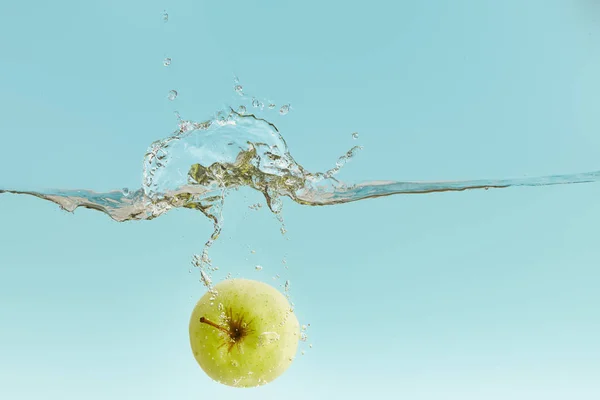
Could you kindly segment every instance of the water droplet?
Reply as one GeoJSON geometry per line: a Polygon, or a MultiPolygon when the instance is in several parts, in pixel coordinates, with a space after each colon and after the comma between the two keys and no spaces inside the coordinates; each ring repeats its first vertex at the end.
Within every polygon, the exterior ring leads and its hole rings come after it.
{"type": "Polygon", "coordinates": [[[122,191],[123,195],[128,196],[130,193],[129,189],[127,188],[123,188],[122,191]]]}
{"type": "Polygon", "coordinates": [[[168,22],[169,18],[169,16],[167,12],[165,10],[163,13],[163,20],[165,23],[168,22]]]}
{"type": "Polygon", "coordinates": [[[286,291],[287,293],[290,289],[290,281],[288,280],[286,280],[284,286],[285,293],[286,291]]]}
{"type": "Polygon", "coordinates": [[[252,101],[252,105],[254,108],[258,108],[263,109],[264,105],[263,103],[258,100],[259,99],[254,98],[252,101]]]}
{"type": "Polygon", "coordinates": [[[256,272],[257,271],[260,271],[264,268],[262,266],[258,265],[255,267],[256,272]]]}
{"type": "Polygon", "coordinates": [[[171,62],[171,58],[168,58],[168,57],[163,60],[163,65],[166,67],[170,66],[171,62]]]}
{"type": "Polygon", "coordinates": [[[307,327],[306,325],[302,325],[302,330],[305,331],[306,331],[307,327]]]}
{"type": "Polygon", "coordinates": [[[273,109],[277,106],[273,103],[269,103],[268,107],[269,109],[273,109]]]}
{"type": "Polygon", "coordinates": [[[305,351],[303,350],[301,353],[301,355],[305,355],[305,351]]]}
{"type": "Polygon", "coordinates": [[[234,86],[234,90],[240,95],[243,95],[243,89],[242,85],[238,85],[240,84],[234,86]]]}
{"type": "Polygon", "coordinates": [[[178,92],[175,90],[170,90],[168,94],[167,98],[172,101],[176,99],[178,95],[178,92]]]}
{"type": "Polygon", "coordinates": [[[309,348],[313,348],[313,344],[309,344],[309,348]]]}
{"type": "Polygon", "coordinates": [[[354,132],[353,134],[352,132],[352,138],[354,139],[358,139],[359,135],[358,132],[354,132]]]}
{"type": "Polygon", "coordinates": [[[307,334],[303,332],[302,332],[300,336],[300,340],[304,342],[306,342],[308,338],[307,334]]]}
{"type": "Polygon", "coordinates": [[[281,107],[279,111],[280,115],[285,115],[289,113],[290,109],[290,105],[288,104],[286,104],[281,107]]]}
{"type": "Polygon", "coordinates": [[[251,254],[255,254],[257,252],[255,250],[251,250],[251,254]]]}
{"type": "Polygon", "coordinates": [[[238,107],[238,113],[242,115],[246,113],[247,110],[245,106],[244,107],[243,105],[238,107]]]}

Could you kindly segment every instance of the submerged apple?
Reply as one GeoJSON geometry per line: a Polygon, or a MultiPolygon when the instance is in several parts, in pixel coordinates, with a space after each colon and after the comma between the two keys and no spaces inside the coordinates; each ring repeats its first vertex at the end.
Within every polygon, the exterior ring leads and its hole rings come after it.
{"type": "Polygon", "coordinates": [[[224,281],[214,286],[215,294],[209,291],[199,300],[192,313],[189,328],[191,346],[195,359],[208,376],[225,385],[240,387],[248,387],[262,385],[272,381],[282,374],[290,365],[297,351],[300,333],[298,321],[287,299],[281,293],[271,286],[262,282],[243,279],[233,279],[224,281]]]}

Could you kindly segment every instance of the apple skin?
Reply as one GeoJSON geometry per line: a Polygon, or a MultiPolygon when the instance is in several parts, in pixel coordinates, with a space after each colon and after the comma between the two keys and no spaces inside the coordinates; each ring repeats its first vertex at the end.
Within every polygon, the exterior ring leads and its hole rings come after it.
{"type": "Polygon", "coordinates": [[[214,286],[215,294],[209,291],[198,301],[192,313],[189,326],[190,343],[195,359],[207,375],[214,380],[225,385],[237,387],[251,387],[263,385],[272,381],[281,375],[291,364],[296,354],[300,335],[299,323],[287,299],[277,289],[263,282],[244,279],[230,279],[221,282],[214,286]],[[206,323],[199,322],[202,317],[224,327],[228,326],[225,316],[230,314],[234,317],[242,314],[249,330],[242,339],[234,344],[226,333],[206,323]]]}

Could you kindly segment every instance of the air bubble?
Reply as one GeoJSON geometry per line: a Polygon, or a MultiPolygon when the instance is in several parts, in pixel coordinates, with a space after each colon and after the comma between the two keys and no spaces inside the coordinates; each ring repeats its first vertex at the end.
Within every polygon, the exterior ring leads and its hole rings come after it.
{"type": "Polygon", "coordinates": [[[167,97],[170,101],[172,101],[176,99],[178,95],[178,92],[175,90],[170,90],[167,97]]]}
{"type": "Polygon", "coordinates": [[[250,209],[253,210],[258,210],[262,208],[262,204],[260,203],[257,203],[253,204],[247,207],[250,209]]]}
{"type": "Polygon", "coordinates": [[[264,332],[259,335],[258,342],[259,346],[265,346],[273,343],[279,341],[280,337],[279,333],[273,332],[264,332]]]}

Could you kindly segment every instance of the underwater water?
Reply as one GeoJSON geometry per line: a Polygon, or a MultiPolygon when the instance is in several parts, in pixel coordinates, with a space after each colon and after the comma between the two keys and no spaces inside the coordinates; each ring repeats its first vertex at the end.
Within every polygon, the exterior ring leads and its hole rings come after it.
{"type": "Polygon", "coordinates": [[[463,2],[452,5],[394,5],[395,11],[382,16],[386,2],[338,9],[330,4],[317,16],[307,11],[318,5],[269,5],[268,12],[239,3],[230,14],[248,21],[222,29],[214,19],[224,11],[213,5],[179,2],[163,12],[164,4],[82,6],[68,1],[52,7],[41,5],[29,17],[23,5],[10,5],[11,27],[21,34],[6,47],[2,61],[5,111],[0,122],[4,143],[0,167],[1,275],[2,316],[0,383],[8,398],[151,398],[244,397],[333,398],[376,394],[416,398],[597,398],[598,359],[600,256],[595,234],[600,212],[594,200],[600,189],[598,118],[598,9],[592,2],[573,5],[463,2]],[[291,299],[304,330],[300,351],[290,370],[271,384],[242,393],[210,381],[191,358],[186,327],[193,304],[213,283],[231,275],[261,280],[276,286],[291,299]],[[37,24],[31,33],[23,31],[23,21],[32,18],[37,24]],[[245,77],[231,84],[232,69],[245,77]],[[318,28],[310,35],[301,19],[318,28]],[[364,14],[378,21],[364,26],[364,14]],[[59,204],[61,211],[35,197],[59,204]],[[43,40],[35,32],[50,32],[43,40]],[[202,51],[189,51],[200,42],[202,51]]]}

